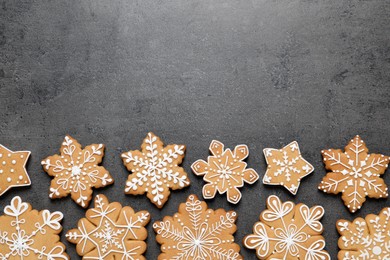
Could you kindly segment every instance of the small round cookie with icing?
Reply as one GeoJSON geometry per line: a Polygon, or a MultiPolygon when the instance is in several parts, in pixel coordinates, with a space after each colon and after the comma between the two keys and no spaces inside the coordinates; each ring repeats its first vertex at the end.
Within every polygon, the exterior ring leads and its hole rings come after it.
{"type": "Polygon", "coordinates": [[[204,186],[202,191],[204,199],[210,199],[215,197],[217,190],[220,194],[227,193],[227,199],[230,203],[237,204],[240,200],[242,196],[238,188],[243,187],[244,183],[252,184],[258,180],[259,176],[255,170],[247,167],[247,163],[243,161],[249,156],[249,148],[245,145],[237,145],[233,152],[229,149],[224,149],[224,144],[214,139],[210,144],[209,149],[212,155],[208,157],[207,162],[201,159],[194,162],[191,166],[194,173],[199,176],[204,176],[202,179],[208,183],[204,186]]]}

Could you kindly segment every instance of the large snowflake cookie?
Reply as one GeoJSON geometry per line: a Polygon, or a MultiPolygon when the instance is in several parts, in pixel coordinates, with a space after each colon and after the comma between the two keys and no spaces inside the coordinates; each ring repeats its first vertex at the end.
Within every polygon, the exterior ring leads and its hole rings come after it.
{"type": "Polygon", "coordinates": [[[63,218],[63,214],[57,211],[52,213],[47,210],[39,211],[33,210],[30,204],[22,201],[20,197],[17,196],[12,199],[10,205],[4,207],[4,215],[0,216],[0,259],[4,260],[9,259],[23,259],[28,260],[45,259],[49,260],[70,259],[65,252],[65,246],[61,243],[58,235],[62,229],[60,222],[63,218]]]}
{"type": "Polygon", "coordinates": [[[93,144],[82,149],[81,145],[74,139],[67,135],[64,140],[60,149],[61,154],[48,157],[41,162],[45,171],[54,178],[51,182],[49,197],[53,199],[56,198],[66,197],[70,193],[72,198],[76,203],[85,208],[88,207],[89,203],[92,198],[92,188],[98,188],[106,186],[113,183],[113,179],[107,170],[103,167],[98,165],[101,163],[104,153],[104,144],[93,144]]]}
{"type": "Polygon", "coordinates": [[[389,207],[382,210],[379,215],[368,214],[365,219],[361,218],[356,218],[352,223],[346,220],[338,220],[336,226],[338,231],[341,236],[339,239],[338,244],[339,248],[341,249],[338,254],[338,259],[349,260],[381,260],[390,259],[390,209],[389,207]]]}
{"type": "Polygon", "coordinates": [[[141,146],[142,151],[136,150],[128,151],[121,155],[124,163],[128,170],[132,172],[128,177],[126,184],[125,193],[128,194],[138,195],[146,193],[151,202],[155,204],[158,208],[162,208],[168,199],[170,193],[170,189],[174,190],[183,188],[191,184],[187,174],[182,167],[179,167],[185,155],[186,145],[168,144],[164,149],[164,145],[160,138],[150,132],[148,133],[141,146]]]}
{"type": "Polygon", "coordinates": [[[218,141],[213,140],[210,145],[209,149],[212,155],[208,157],[207,162],[203,160],[198,160],[192,164],[191,168],[196,175],[200,176],[204,175],[203,179],[208,183],[204,186],[202,191],[204,199],[209,199],[214,198],[217,190],[221,194],[227,192],[227,200],[231,203],[235,204],[239,202],[242,195],[238,188],[243,187],[244,182],[252,184],[258,180],[259,176],[255,170],[250,168],[247,169],[247,163],[243,161],[248,157],[249,153],[248,147],[245,145],[237,145],[233,152],[229,149],[224,149],[224,144],[218,141]]]}
{"type": "Polygon", "coordinates": [[[243,259],[239,253],[240,249],[239,245],[235,243],[233,235],[236,230],[235,221],[237,217],[236,213],[232,211],[227,212],[222,209],[213,210],[208,208],[206,203],[200,200],[194,195],[190,195],[185,203],[181,203],[179,207],[179,212],[172,217],[168,216],[164,217],[163,221],[158,221],[153,224],[153,228],[157,234],[156,238],[161,247],[162,252],[157,259],[162,260],[201,260],[212,260],[210,259],[230,260],[243,259]]]}
{"type": "Polygon", "coordinates": [[[25,167],[28,159],[30,155],[30,151],[12,151],[0,144],[0,196],[4,194],[7,190],[13,187],[17,187],[26,186],[30,185],[31,183],[30,179],[25,167]]]}
{"type": "Polygon", "coordinates": [[[368,154],[368,149],[363,141],[358,135],[349,142],[345,149],[345,153],[341,150],[331,149],[322,151],[323,159],[326,169],[330,170],[317,187],[327,193],[337,194],[341,192],[344,203],[352,213],[359,209],[365,201],[367,196],[371,198],[384,198],[388,197],[388,189],[384,181],[380,176],[386,171],[390,157],[378,154],[368,154]]]}
{"type": "Polygon", "coordinates": [[[323,207],[319,206],[309,207],[301,203],[296,205],[290,201],[282,203],[278,196],[273,195],[268,197],[267,202],[267,210],[263,211],[260,216],[260,222],[256,222],[253,228],[253,233],[245,237],[243,242],[244,246],[250,249],[256,249],[256,254],[259,259],[285,259],[325,260],[330,260],[330,256],[324,249],[325,245],[325,241],[322,235],[323,227],[320,221],[324,213],[323,207]]]}
{"type": "Polygon", "coordinates": [[[67,232],[66,237],[69,242],[76,244],[77,253],[85,259],[111,259],[141,260],[145,259],[143,255],[147,247],[144,241],[147,236],[147,231],[144,226],[150,221],[150,214],[146,211],[135,212],[132,208],[127,206],[122,208],[121,204],[117,202],[109,203],[108,199],[103,195],[97,195],[95,198],[95,207],[87,210],[86,217],[79,220],[77,229],[73,229],[67,232]]]}
{"type": "Polygon", "coordinates": [[[267,148],[263,150],[267,164],[268,164],[267,170],[263,178],[263,183],[271,185],[281,185],[283,186],[294,195],[296,194],[300,185],[301,179],[314,171],[314,167],[303,158],[300,151],[298,143],[295,141],[280,149],[267,148]]]}

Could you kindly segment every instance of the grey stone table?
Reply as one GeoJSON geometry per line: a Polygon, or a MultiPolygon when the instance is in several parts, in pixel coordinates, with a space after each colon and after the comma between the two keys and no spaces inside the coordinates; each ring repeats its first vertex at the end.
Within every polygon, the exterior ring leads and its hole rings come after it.
{"type": "MultiPolygon", "coordinates": [[[[277,194],[284,200],[323,205],[326,211],[323,219],[327,249],[335,260],[338,250],[335,223],[338,218],[352,219],[371,213],[379,213],[380,209],[389,205],[388,200],[368,200],[359,212],[350,214],[339,197],[322,193],[316,188],[325,173],[320,152],[322,148],[343,148],[351,137],[360,134],[373,152],[390,155],[389,112],[390,42],[390,1],[376,0],[365,1],[251,0],[202,0],[62,1],[1,0],[0,7],[0,142],[13,150],[27,149],[33,151],[27,167],[33,183],[30,187],[12,189],[0,198],[0,211],[17,194],[38,209],[62,210],[65,214],[62,237],[70,257],[78,259],[74,245],[65,242],[64,232],[75,226],[85,211],[70,199],[50,200],[48,194],[50,179],[41,169],[40,160],[57,152],[65,134],[70,134],[85,145],[102,141],[107,147],[103,164],[115,178],[115,185],[94,191],[138,210],[147,209],[152,213],[152,222],[173,214],[190,193],[200,196],[203,180],[191,173],[190,166],[196,159],[208,157],[208,145],[212,139],[218,139],[230,147],[243,143],[250,147],[249,166],[256,169],[262,178],[266,168],[262,148],[280,147],[294,140],[299,142],[303,156],[316,167],[314,173],[304,179],[296,197],[282,187],[264,186],[261,181],[241,189],[244,198],[235,206],[228,203],[223,195],[207,202],[211,208],[221,207],[238,211],[236,239],[240,245],[242,239],[251,229],[264,207],[267,196],[277,194]],[[163,209],[159,210],[144,196],[126,196],[123,191],[128,174],[119,157],[124,150],[137,149],[148,131],[153,131],[167,143],[187,144],[187,154],[183,164],[192,182],[190,187],[173,193],[163,209]]],[[[155,260],[160,250],[150,223],[146,258],[155,260]]],[[[246,259],[255,259],[255,252],[242,248],[241,253],[246,259]]],[[[383,176],[390,185],[390,172],[383,176]]]]}

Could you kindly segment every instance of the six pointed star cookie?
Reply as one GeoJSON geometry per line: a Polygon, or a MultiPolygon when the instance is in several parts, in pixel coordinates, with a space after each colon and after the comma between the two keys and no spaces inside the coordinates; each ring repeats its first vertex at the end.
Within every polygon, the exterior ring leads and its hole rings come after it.
{"type": "Polygon", "coordinates": [[[58,235],[62,229],[60,222],[64,215],[58,211],[52,213],[47,210],[39,211],[33,210],[30,204],[22,201],[20,197],[17,196],[12,199],[10,205],[4,207],[4,215],[0,217],[0,259],[4,260],[9,259],[15,259],[34,260],[38,259],[51,260],[70,259],[65,252],[65,245],[61,243],[58,235]]]}
{"type": "Polygon", "coordinates": [[[131,173],[128,177],[126,184],[125,193],[136,195],[147,193],[147,197],[159,208],[162,208],[168,199],[171,189],[175,190],[184,188],[190,184],[189,180],[186,173],[182,167],[179,167],[185,155],[185,145],[172,144],[165,147],[159,137],[150,132],[145,138],[141,147],[142,151],[136,150],[126,152],[121,155],[124,164],[131,173]]]}
{"type": "Polygon", "coordinates": [[[147,236],[147,231],[144,226],[150,221],[150,214],[146,211],[135,212],[132,208],[127,206],[122,208],[121,204],[117,202],[109,203],[108,199],[103,195],[97,195],[95,198],[95,207],[87,210],[86,217],[79,220],[77,229],[73,229],[67,232],[66,237],[68,241],[77,245],[77,253],[85,259],[108,259],[145,260],[143,254],[146,249],[146,244],[144,241],[147,236]]]}
{"type": "Polygon", "coordinates": [[[345,148],[345,153],[338,149],[323,150],[322,154],[325,167],[329,171],[317,188],[327,193],[337,194],[341,192],[344,203],[352,213],[359,209],[365,201],[367,196],[371,198],[384,198],[388,197],[388,189],[384,181],[380,176],[384,173],[388,166],[389,160],[388,156],[377,154],[368,154],[368,149],[362,139],[357,135],[345,148]]]}
{"type": "Polygon", "coordinates": [[[301,179],[314,171],[314,167],[303,158],[300,151],[298,143],[295,140],[281,149],[266,148],[263,151],[266,161],[268,165],[267,170],[263,178],[263,183],[271,185],[282,185],[294,195],[296,194],[300,185],[301,179]]]}
{"type": "Polygon", "coordinates": [[[4,194],[7,190],[13,187],[17,187],[26,186],[30,185],[31,183],[30,179],[25,167],[31,151],[12,151],[0,144],[0,196],[4,194]]]}
{"type": "Polygon", "coordinates": [[[390,259],[390,208],[388,207],[382,210],[379,215],[370,214],[364,219],[359,217],[352,222],[345,220],[338,220],[336,226],[338,231],[341,236],[338,241],[339,248],[341,249],[338,254],[338,259],[355,260],[363,260],[374,259],[381,260],[390,259]]]}
{"type": "Polygon", "coordinates": [[[242,187],[245,182],[251,184],[257,181],[259,177],[256,171],[250,168],[246,170],[247,164],[243,160],[249,155],[249,151],[247,145],[240,145],[236,146],[233,153],[230,149],[224,149],[224,144],[218,141],[213,140],[210,145],[209,149],[213,156],[209,156],[207,162],[203,160],[198,160],[192,164],[191,168],[196,175],[200,176],[204,175],[203,179],[208,183],[204,186],[202,191],[204,199],[209,199],[214,198],[217,190],[221,194],[227,192],[227,200],[231,203],[235,204],[239,202],[242,195],[238,188],[242,187]]]}
{"type": "Polygon", "coordinates": [[[173,216],[166,216],[162,221],[158,221],[153,224],[153,228],[157,234],[156,238],[158,243],[161,244],[161,250],[163,252],[159,255],[158,260],[170,260],[174,259],[179,260],[234,260],[243,259],[239,253],[240,249],[239,245],[235,243],[233,235],[236,230],[235,221],[237,217],[236,213],[232,211],[227,212],[222,209],[213,210],[208,208],[206,203],[200,200],[194,195],[190,195],[185,203],[180,204],[178,213],[173,216]]]}
{"type": "Polygon", "coordinates": [[[55,176],[51,183],[49,196],[51,199],[65,197],[70,193],[72,198],[76,203],[85,208],[87,208],[92,197],[92,188],[98,188],[106,186],[113,183],[113,179],[107,170],[103,167],[98,165],[101,163],[104,153],[104,144],[93,144],[82,149],[80,144],[74,139],[67,135],[60,149],[61,154],[48,157],[41,162],[43,169],[51,176],[55,176]]]}
{"type": "Polygon", "coordinates": [[[324,249],[325,245],[325,241],[322,235],[323,227],[320,220],[324,214],[324,209],[320,206],[314,206],[310,208],[304,204],[301,203],[297,205],[290,201],[282,203],[280,199],[274,195],[270,195],[267,200],[267,210],[263,211],[260,216],[260,222],[256,222],[253,228],[253,233],[244,238],[243,243],[245,247],[256,250],[256,254],[259,259],[280,259],[285,260],[289,259],[322,260],[330,260],[330,256],[324,249]]]}

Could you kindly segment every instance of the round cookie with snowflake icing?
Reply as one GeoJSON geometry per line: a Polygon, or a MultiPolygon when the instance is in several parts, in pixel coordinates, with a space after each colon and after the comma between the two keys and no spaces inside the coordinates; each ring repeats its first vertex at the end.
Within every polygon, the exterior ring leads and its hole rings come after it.
{"type": "Polygon", "coordinates": [[[100,188],[112,184],[114,181],[110,174],[103,166],[99,166],[104,155],[104,144],[92,144],[82,149],[81,145],[74,139],[67,134],[60,149],[61,154],[48,157],[41,162],[43,168],[49,175],[55,178],[51,181],[49,197],[53,199],[57,198],[66,197],[70,193],[72,198],[76,203],[84,208],[88,207],[89,203],[92,198],[92,188],[100,188]]]}
{"type": "Polygon", "coordinates": [[[78,228],[68,231],[66,235],[67,240],[72,243],[77,244],[77,253],[85,259],[129,259],[145,260],[143,254],[146,249],[146,245],[145,240],[147,236],[147,231],[145,227],[148,223],[150,219],[150,214],[146,211],[135,212],[130,206],[122,207],[121,203],[115,202],[110,203],[106,197],[100,194],[95,197],[95,203],[94,208],[88,209],[86,213],[86,218],[79,219],[78,228]]]}
{"type": "Polygon", "coordinates": [[[202,191],[204,199],[210,199],[215,197],[217,190],[220,194],[227,193],[227,199],[230,203],[237,204],[240,200],[242,196],[238,188],[243,187],[244,183],[252,184],[258,180],[259,176],[255,170],[247,167],[247,163],[243,161],[249,156],[249,148],[245,145],[237,145],[233,152],[229,149],[224,149],[224,144],[218,141],[213,140],[210,145],[209,149],[212,155],[208,157],[207,162],[201,159],[194,162],[191,167],[194,173],[199,176],[203,176],[203,180],[207,182],[202,191]]]}
{"type": "Polygon", "coordinates": [[[341,249],[338,254],[338,259],[363,260],[381,260],[390,259],[390,207],[382,209],[379,215],[370,214],[365,217],[365,219],[359,217],[351,222],[346,220],[338,220],[336,226],[338,231],[341,236],[338,241],[339,248],[341,249]]]}
{"type": "Polygon", "coordinates": [[[180,165],[185,155],[186,146],[182,145],[172,144],[165,147],[160,138],[149,131],[141,146],[141,151],[137,150],[128,151],[121,155],[124,164],[128,170],[132,172],[128,177],[125,189],[126,194],[138,195],[146,193],[151,202],[161,209],[168,199],[171,189],[175,190],[183,188],[191,184],[187,174],[180,165]]]}
{"type": "Polygon", "coordinates": [[[161,247],[162,253],[159,255],[158,260],[182,259],[191,260],[234,260],[243,259],[239,253],[240,249],[239,245],[235,243],[233,235],[236,231],[236,227],[235,223],[237,216],[236,212],[232,211],[227,212],[223,209],[219,209],[215,210],[209,209],[204,201],[200,201],[195,195],[190,195],[185,203],[180,204],[178,212],[172,216],[166,216],[162,221],[158,221],[153,224],[153,228],[157,234],[156,238],[161,247]]]}
{"type": "Polygon", "coordinates": [[[323,227],[320,221],[324,213],[323,207],[319,206],[314,206],[310,208],[302,203],[296,205],[290,201],[282,203],[280,199],[274,195],[270,195],[267,200],[267,209],[260,214],[260,222],[256,222],[253,228],[253,234],[247,235],[243,241],[244,246],[250,249],[255,249],[258,259],[296,259],[315,260],[319,259],[326,260],[330,260],[330,256],[324,249],[325,245],[325,241],[322,235],[323,227]]]}
{"type": "Polygon", "coordinates": [[[60,238],[58,234],[62,231],[62,227],[60,223],[63,217],[62,213],[58,211],[52,213],[47,210],[39,211],[33,210],[30,204],[22,201],[20,197],[17,196],[12,199],[10,205],[4,207],[4,215],[0,216],[0,259],[17,259],[34,260],[38,259],[49,260],[64,260],[69,258],[65,251],[65,245],[60,242],[60,238]]]}

